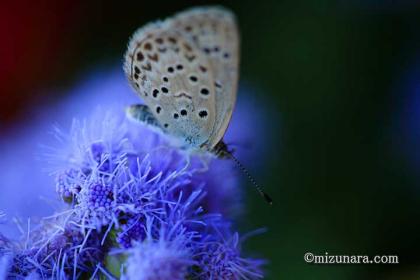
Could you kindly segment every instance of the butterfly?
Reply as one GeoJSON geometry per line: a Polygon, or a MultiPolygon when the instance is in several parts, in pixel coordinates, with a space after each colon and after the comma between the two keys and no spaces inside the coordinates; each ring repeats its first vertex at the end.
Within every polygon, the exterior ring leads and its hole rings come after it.
{"type": "Polygon", "coordinates": [[[171,136],[182,146],[190,150],[208,152],[220,157],[230,156],[248,176],[261,194],[262,192],[248,172],[232,154],[222,140],[229,124],[236,101],[239,61],[239,35],[235,15],[230,11],[221,7],[197,7],[179,13],[165,20],[150,23],[137,30],[129,41],[128,49],[125,55],[124,70],[130,84],[146,105],[133,105],[128,108],[127,112],[131,118],[152,126],[171,136]]]}

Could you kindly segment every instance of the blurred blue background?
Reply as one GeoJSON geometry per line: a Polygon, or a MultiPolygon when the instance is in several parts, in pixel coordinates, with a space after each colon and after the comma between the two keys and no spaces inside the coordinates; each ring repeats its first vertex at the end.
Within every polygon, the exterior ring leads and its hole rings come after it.
{"type": "MultiPolygon", "coordinates": [[[[72,96],[81,89],[69,90],[84,81],[92,82],[91,73],[98,73],[98,69],[112,69],[121,64],[127,41],[135,29],[149,21],[166,17],[189,6],[203,4],[222,4],[232,9],[237,15],[241,31],[241,80],[258,89],[250,93],[258,100],[248,113],[263,115],[265,133],[255,130],[257,140],[251,149],[265,151],[265,157],[245,158],[245,162],[276,202],[268,208],[250,188],[245,189],[248,208],[240,223],[244,231],[257,227],[268,227],[268,233],[249,240],[245,249],[260,254],[270,260],[267,279],[420,279],[420,175],[420,1],[185,1],[88,1],[38,1],[4,2],[0,11],[0,148],[2,156],[0,189],[7,189],[5,177],[17,184],[27,184],[27,193],[0,194],[0,210],[7,206],[10,214],[31,214],[32,197],[42,191],[24,176],[29,170],[42,169],[42,165],[24,166],[25,157],[32,157],[36,146],[47,132],[46,126],[36,126],[37,120],[48,118],[65,126],[63,115],[78,112],[77,106],[68,111],[57,105],[64,100],[80,98],[84,104],[95,104],[95,100],[72,96]],[[303,260],[303,254],[309,251],[316,254],[399,255],[400,265],[308,265],[303,260]],[[29,131],[40,138],[26,139],[29,131]],[[22,149],[11,148],[20,143],[22,149]]],[[[52,207],[37,211],[38,215],[50,213],[52,207]]],[[[117,93],[121,88],[109,88],[117,93]]]]}

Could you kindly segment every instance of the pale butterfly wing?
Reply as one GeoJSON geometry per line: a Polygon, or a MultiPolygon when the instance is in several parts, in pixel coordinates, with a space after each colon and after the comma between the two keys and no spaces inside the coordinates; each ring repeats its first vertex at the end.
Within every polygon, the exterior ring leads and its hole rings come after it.
{"type": "Polygon", "coordinates": [[[161,128],[170,134],[183,140],[187,146],[212,150],[221,140],[229,124],[236,98],[239,59],[238,34],[234,16],[226,9],[210,7],[191,9],[165,21],[151,24],[138,30],[130,41],[128,50],[126,54],[125,71],[131,83],[154,115],[161,128]]]}
{"type": "Polygon", "coordinates": [[[167,133],[180,139],[189,147],[198,148],[210,138],[216,121],[215,103],[215,87],[210,64],[205,56],[191,41],[165,21],[147,25],[136,32],[130,42],[126,55],[124,68],[130,82],[153,114],[163,130],[167,133]]]}
{"type": "Polygon", "coordinates": [[[223,8],[215,7],[204,7],[200,8],[194,8],[178,14],[169,22],[173,28],[182,32],[183,36],[193,42],[198,49],[205,55],[210,64],[214,79],[214,84],[216,92],[215,102],[216,120],[207,144],[208,148],[212,149],[223,137],[230,121],[236,100],[239,62],[239,36],[234,15],[229,11],[223,8]]]}

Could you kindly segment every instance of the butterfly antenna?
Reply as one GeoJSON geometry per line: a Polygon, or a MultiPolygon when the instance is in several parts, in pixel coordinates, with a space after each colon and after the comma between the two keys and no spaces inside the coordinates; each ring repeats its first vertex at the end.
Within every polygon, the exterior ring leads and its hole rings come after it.
{"type": "Polygon", "coordinates": [[[241,170],[248,178],[249,180],[254,186],[258,192],[265,200],[269,205],[273,205],[273,201],[270,196],[266,193],[264,191],[260,185],[258,185],[254,178],[250,173],[242,164],[231,152],[227,152],[226,154],[232,159],[241,170]]]}

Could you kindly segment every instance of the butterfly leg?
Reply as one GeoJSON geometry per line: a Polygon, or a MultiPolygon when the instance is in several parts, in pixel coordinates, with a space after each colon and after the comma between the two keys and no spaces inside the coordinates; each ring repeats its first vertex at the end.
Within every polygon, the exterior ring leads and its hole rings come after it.
{"type": "Polygon", "coordinates": [[[157,120],[154,116],[150,110],[148,106],[139,104],[129,106],[126,110],[126,113],[129,118],[136,121],[141,122],[145,124],[150,125],[154,127],[162,129],[161,128],[161,127],[157,120]]]}
{"type": "Polygon", "coordinates": [[[184,168],[181,171],[181,173],[189,169],[187,168],[193,167],[193,169],[189,171],[191,172],[195,172],[202,173],[208,171],[209,167],[209,157],[204,154],[196,154],[186,153],[185,158],[186,163],[184,168]]]}
{"type": "Polygon", "coordinates": [[[178,172],[181,174],[185,173],[187,171],[191,164],[191,158],[190,154],[186,154],[185,157],[185,166],[178,172]]]}
{"type": "Polygon", "coordinates": [[[198,158],[201,164],[201,166],[194,171],[200,172],[204,172],[208,171],[209,167],[209,161],[210,163],[209,157],[204,154],[200,154],[199,153],[198,158]]]}

